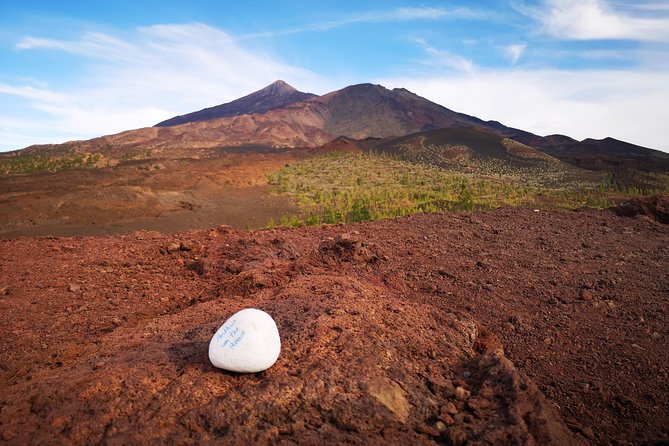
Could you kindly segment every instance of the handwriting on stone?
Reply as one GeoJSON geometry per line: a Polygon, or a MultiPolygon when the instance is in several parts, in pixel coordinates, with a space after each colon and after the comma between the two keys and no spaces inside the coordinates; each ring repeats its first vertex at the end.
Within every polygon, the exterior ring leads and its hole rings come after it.
{"type": "Polygon", "coordinates": [[[235,349],[245,336],[245,332],[240,327],[236,327],[237,323],[237,319],[233,319],[233,320],[223,326],[221,330],[216,334],[216,338],[221,348],[227,347],[232,350],[235,349]]]}

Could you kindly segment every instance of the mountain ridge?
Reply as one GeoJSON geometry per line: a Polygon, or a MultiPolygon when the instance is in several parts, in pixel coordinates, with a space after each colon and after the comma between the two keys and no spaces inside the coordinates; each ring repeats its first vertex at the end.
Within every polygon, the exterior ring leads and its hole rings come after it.
{"type": "Polygon", "coordinates": [[[231,102],[173,118],[151,127],[132,130],[87,140],[57,145],[32,146],[17,152],[29,154],[54,153],[73,150],[77,153],[113,151],[118,154],[130,150],[177,151],[253,145],[277,148],[317,148],[341,136],[358,140],[370,138],[388,138],[441,129],[464,128],[492,132],[539,150],[553,157],[578,167],[593,170],[626,170],[669,171],[669,154],[611,138],[601,140],[587,139],[579,141],[564,135],[539,136],[527,131],[506,126],[498,121],[484,121],[479,118],[454,111],[402,88],[389,89],[377,84],[365,83],[348,86],[320,96],[298,91],[283,81],[279,80],[255,92],[231,102]]]}
{"type": "Polygon", "coordinates": [[[299,91],[282,80],[278,80],[262,89],[230,102],[215,106],[205,108],[201,110],[183,115],[176,116],[158,123],[153,127],[162,127],[179,125],[193,122],[204,121],[224,117],[229,117],[249,114],[262,113],[294,103],[308,99],[317,95],[299,91]]]}

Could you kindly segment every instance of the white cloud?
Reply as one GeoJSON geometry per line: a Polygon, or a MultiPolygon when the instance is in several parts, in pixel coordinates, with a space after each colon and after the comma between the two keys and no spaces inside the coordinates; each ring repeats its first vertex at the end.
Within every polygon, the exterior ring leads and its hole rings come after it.
{"type": "Polygon", "coordinates": [[[65,101],[69,98],[65,95],[50,91],[43,88],[36,88],[28,85],[16,86],[0,83],[0,94],[10,95],[33,100],[51,102],[61,102],[65,101]]]}
{"type": "Polygon", "coordinates": [[[219,29],[200,24],[158,25],[138,29],[131,35],[114,35],[99,33],[88,33],[75,40],[64,40],[29,37],[20,40],[16,48],[25,52],[36,49],[68,52],[82,57],[86,64],[86,71],[68,86],[34,88],[34,82],[14,85],[0,84],[0,98],[5,95],[24,99],[23,108],[34,110],[33,122],[39,120],[40,131],[35,133],[35,126],[25,116],[26,125],[5,126],[0,115],[0,150],[23,147],[29,143],[47,143],[69,139],[82,139],[151,125],[170,117],[235,99],[258,89],[278,79],[283,79],[302,91],[325,92],[331,85],[312,72],[285,64],[273,56],[245,49],[229,35],[219,29]],[[35,136],[32,140],[26,132],[32,129],[35,136]]]}
{"type": "Polygon", "coordinates": [[[669,18],[666,6],[650,4],[641,4],[634,8],[627,8],[617,7],[612,3],[608,3],[604,0],[544,0],[540,7],[519,6],[520,11],[538,20],[542,32],[560,39],[575,40],[623,39],[628,40],[669,42],[669,18]],[[656,12],[653,17],[648,12],[656,12]]]}
{"type": "Polygon", "coordinates": [[[505,56],[510,61],[512,65],[515,65],[518,61],[527,48],[527,44],[523,43],[521,44],[513,44],[503,47],[502,51],[505,56]]]}
{"type": "Polygon", "coordinates": [[[669,74],[646,71],[599,70],[583,71],[543,70],[539,71],[521,70],[489,71],[480,70],[475,73],[446,76],[437,75],[421,78],[402,78],[382,79],[377,81],[388,87],[403,87],[453,110],[473,115],[485,120],[497,120],[508,126],[530,131],[540,135],[560,133],[579,139],[612,137],[652,148],[669,151],[669,135],[666,131],[666,105],[669,101],[669,74]]]}
{"type": "Polygon", "coordinates": [[[434,47],[421,38],[410,38],[409,40],[423,50],[429,57],[427,60],[422,61],[423,64],[434,68],[465,73],[472,73],[476,71],[477,67],[471,60],[457,54],[434,47]]]}

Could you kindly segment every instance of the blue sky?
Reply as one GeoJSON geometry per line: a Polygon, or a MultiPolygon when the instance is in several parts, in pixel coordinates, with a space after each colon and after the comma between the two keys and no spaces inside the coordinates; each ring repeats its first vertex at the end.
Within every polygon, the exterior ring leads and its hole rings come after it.
{"type": "Polygon", "coordinates": [[[28,2],[0,1],[0,151],[21,148],[31,144],[83,139],[151,125],[172,116],[233,100],[281,78],[300,90],[321,94],[356,83],[373,82],[390,88],[403,87],[454,110],[493,120],[543,135],[561,133],[577,138],[610,136],[669,152],[669,132],[665,131],[669,105],[669,3],[665,0],[616,1],[594,0],[427,1],[419,3],[404,1],[244,1],[32,1],[28,2]]]}

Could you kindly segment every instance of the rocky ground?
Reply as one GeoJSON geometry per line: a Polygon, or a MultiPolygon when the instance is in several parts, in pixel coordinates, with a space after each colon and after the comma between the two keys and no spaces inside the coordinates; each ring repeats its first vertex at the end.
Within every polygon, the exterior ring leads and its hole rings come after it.
{"type": "Polygon", "coordinates": [[[271,218],[278,221],[282,215],[295,212],[295,208],[285,196],[271,195],[268,190],[266,174],[279,169],[305,153],[287,150],[263,153],[211,149],[198,154],[176,152],[157,154],[158,158],[152,159],[125,160],[114,166],[96,169],[69,169],[58,172],[24,175],[0,175],[0,238],[12,238],[22,236],[54,236],[126,234],[141,229],[167,232],[210,228],[222,222],[241,228],[263,228],[271,218]],[[187,154],[200,158],[186,158],[187,154]]]}
{"type": "Polygon", "coordinates": [[[326,226],[293,230],[235,231],[228,228],[167,234],[144,231],[114,237],[20,238],[0,241],[0,325],[5,330],[0,345],[0,442],[4,444],[241,444],[258,443],[291,444],[667,444],[669,440],[669,227],[659,221],[667,215],[667,199],[612,211],[534,211],[530,209],[501,209],[485,213],[431,214],[349,226],[326,226]],[[246,376],[217,370],[207,360],[208,339],[226,318],[245,306],[263,309],[275,318],[284,343],[278,362],[267,371],[246,376]]]}

